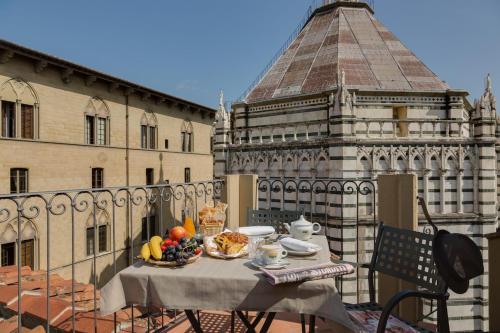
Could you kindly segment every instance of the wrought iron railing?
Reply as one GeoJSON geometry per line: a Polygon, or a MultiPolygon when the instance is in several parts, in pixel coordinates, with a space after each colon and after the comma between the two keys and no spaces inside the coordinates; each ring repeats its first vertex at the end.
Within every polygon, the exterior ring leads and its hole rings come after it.
{"type": "MultiPolygon", "coordinates": [[[[259,178],[257,182],[259,203],[259,208],[264,209],[294,210],[304,212],[310,220],[321,224],[330,244],[330,250],[346,260],[358,263],[368,263],[374,248],[378,222],[377,215],[377,185],[376,180],[370,179],[306,179],[284,178],[259,178]]],[[[367,295],[366,270],[358,266],[355,281],[351,278],[341,278],[337,280],[340,293],[344,300],[349,301],[355,298],[357,302],[363,300],[363,295],[367,295]]]]}
{"type": "MultiPolygon", "coordinates": [[[[38,257],[33,263],[34,268],[45,270],[46,306],[46,321],[44,325],[47,332],[55,329],[51,325],[51,281],[54,271],[71,279],[71,321],[66,323],[69,330],[75,332],[75,315],[79,312],[75,297],[75,287],[83,279],[76,277],[78,267],[85,271],[90,268],[84,264],[91,261],[89,283],[94,285],[92,301],[94,329],[97,333],[98,321],[98,296],[97,287],[102,285],[116,273],[134,262],[138,249],[143,242],[151,237],[151,233],[163,235],[168,227],[180,223],[183,219],[183,209],[190,206],[195,222],[198,218],[196,212],[207,202],[219,198],[224,184],[221,180],[178,184],[163,184],[144,186],[112,187],[96,189],[83,189],[0,195],[0,227],[10,225],[9,232],[13,232],[17,249],[17,258],[14,263],[17,267],[17,322],[19,329],[23,325],[22,296],[24,283],[22,268],[25,258],[20,254],[27,226],[36,234],[31,236],[37,241],[38,257]],[[82,243],[91,248],[90,253],[82,253],[82,243]],[[108,226],[101,235],[101,225],[108,226]]],[[[152,329],[148,310],[147,315],[147,330],[152,329]]],[[[116,328],[118,323],[116,313],[113,317],[113,324],[116,328]]],[[[132,306],[132,332],[134,329],[134,310],[132,306]]],[[[164,312],[161,308],[162,323],[164,312]]]]}

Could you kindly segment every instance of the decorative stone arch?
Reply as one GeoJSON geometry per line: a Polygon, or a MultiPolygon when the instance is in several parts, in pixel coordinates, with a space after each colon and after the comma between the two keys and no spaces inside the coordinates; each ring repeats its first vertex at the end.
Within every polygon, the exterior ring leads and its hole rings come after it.
{"type": "Polygon", "coordinates": [[[381,148],[380,148],[374,152],[373,157],[373,169],[379,172],[382,171],[386,171],[390,169],[391,163],[391,159],[389,154],[385,149],[381,148]]]}
{"type": "Polygon", "coordinates": [[[432,161],[436,161],[438,164],[440,170],[442,167],[441,159],[438,152],[432,151],[428,154],[427,159],[427,161],[428,169],[432,169],[432,161]]]}
{"type": "Polygon", "coordinates": [[[404,172],[408,170],[409,168],[409,164],[407,158],[403,153],[399,152],[400,153],[396,153],[396,155],[394,159],[394,169],[398,171],[399,172],[404,172]]]}
{"type": "Polygon", "coordinates": [[[320,151],[316,156],[314,163],[314,168],[316,172],[316,176],[321,178],[325,178],[329,176],[329,158],[327,154],[323,151],[320,151]]]}
{"type": "Polygon", "coordinates": [[[306,152],[303,152],[298,158],[297,162],[298,176],[301,178],[308,178],[312,176],[311,171],[312,167],[311,166],[312,160],[310,154],[306,152]]]}
{"type": "Polygon", "coordinates": [[[141,148],[146,149],[156,149],[158,146],[158,121],[155,112],[150,108],[146,108],[146,109],[141,117],[140,123],[141,129],[141,148]]]}
{"type": "Polygon", "coordinates": [[[251,172],[254,168],[253,158],[251,156],[247,155],[246,155],[243,160],[242,167],[246,173],[251,172]]]}
{"type": "Polygon", "coordinates": [[[411,164],[410,166],[413,171],[419,172],[423,171],[425,168],[425,161],[424,157],[420,154],[417,154],[413,155],[410,162],[411,164]]]}
{"type": "MultiPolygon", "coordinates": [[[[37,225],[30,219],[22,218],[20,219],[21,225],[21,241],[33,240],[33,265],[35,269],[39,266],[39,231],[37,225]]],[[[14,218],[8,222],[0,224],[0,247],[2,244],[15,243],[16,252],[15,257],[15,262],[17,265],[17,257],[20,251],[17,247],[18,233],[18,219],[14,218]]]]}
{"type": "Polygon", "coordinates": [[[261,176],[266,177],[267,175],[268,169],[267,156],[262,156],[264,155],[260,154],[256,157],[256,162],[255,166],[257,171],[261,176]]]}
{"type": "Polygon", "coordinates": [[[158,121],[156,115],[152,109],[151,108],[147,108],[144,112],[141,118],[141,125],[151,126],[155,127],[158,126],[158,121]]]}
{"type": "Polygon", "coordinates": [[[271,159],[269,164],[270,174],[271,177],[279,177],[282,169],[283,167],[282,158],[283,157],[274,155],[271,159]]]}
{"type": "Polygon", "coordinates": [[[239,157],[237,156],[233,156],[231,160],[230,166],[232,171],[235,171],[239,170],[240,166],[239,157]]]}
{"type": "Polygon", "coordinates": [[[89,99],[85,109],[85,114],[88,115],[96,116],[105,118],[109,118],[110,116],[110,110],[106,102],[101,98],[97,96],[94,96],[89,99]]]}
{"type": "MultiPolygon", "coordinates": [[[[111,219],[110,215],[107,210],[96,208],[95,217],[95,226],[97,227],[97,231],[94,232],[94,236],[96,233],[99,238],[99,227],[102,226],[106,226],[106,251],[110,250],[109,249],[110,239],[110,233],[111,219]]],[[[94,212],[90,212],[85,224],[86,229],[94,227],[94,212]]],[[[88,245],[88,241],[86,238],[86,246],[88,245]]],[[[95,240],[99,245],[99,239],[95,240]]],[[[87,253],[87,249],[85,249],[85,253],[87,253]]],[[[87,238],[87,232],[85,236],[87,238]]]]}
{"type": "Polygon", "coordinates": [[[193,152],[194,140],[193,125],[191,121],[187,119],[185,120],[184,120],[181,126],[181,147],[183,152],[193,152]]]}
{"type": "Polygon", "coordinates": [[[14,103],[13,113],[15,113],[14,120],[15,118],[14,133],[13,137],[29,139],[39,139],[39,110],[40,106],[38,94],[31,84],[19,77],[6,80],[0,86],[0,111],[2,108],[2,103],[7,102],[14,103]]]}
{"type": "Polygon", "coordinates": [[[85,126],[85,142],[88,144],[99,144],[98,141],[99,133],[101,126],[103,120],[104,122],[104,144],[109,146],[110,142],[110,117],[111,115],[110,110],[106,102],[101,98],[97,96],[92,96],[88,101],[86,105],[84,110],[85,126]],[[90,139],[93,135],[92,142],[90,139]]]}

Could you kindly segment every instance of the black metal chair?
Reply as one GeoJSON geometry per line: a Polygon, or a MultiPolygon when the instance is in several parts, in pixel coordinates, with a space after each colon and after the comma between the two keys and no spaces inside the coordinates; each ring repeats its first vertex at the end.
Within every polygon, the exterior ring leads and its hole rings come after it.
{"type": "MultiPolygon", "coordinates": [[[[434,263],[432,252],[433,235],[414,231],[387,226],[380,222],[374,251],[371,262],[361,266],[369,269],[368,277],[370,302],[359,304],[346,304],[347,311],[358,310],[365,311],[370,310],[381,311],[376,333],[383,333],[393,310],[402,300],[413,297],[437,301],[437,327],[439,333],[449,333],[449,325],[446,302],[449,297],[446,285],[439,275],[434,263]],[[375,272],[379,272],[411,283],[417,286],[416,290],[403,290],[392,297],[383,307],[376,302],[375,295],[375,272]]],[[[420,332],[431,332],[399,318],[397,318],[420,332]]]]}
{"type": "Polygon", "coordinates": [[[266,210],[262,209],[254,210],[250,208],[247,211],[247,226],[273,226],[278,233],[283,234],[288,233],[283,223],[289,223],[298,220],[303,213],[302,211],[273,210],[266,210]]]}

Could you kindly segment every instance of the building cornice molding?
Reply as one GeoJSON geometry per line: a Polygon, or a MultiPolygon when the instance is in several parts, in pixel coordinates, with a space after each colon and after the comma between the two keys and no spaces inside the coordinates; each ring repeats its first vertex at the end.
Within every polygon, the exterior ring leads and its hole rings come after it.
{"type": "Polygon", "coordinates": [[[121,79],[75,63],[13,43],[0,39],[0,63],[6,63],[15,56],[19,55],[24,58],[30,59],[33,63],[35,73],[41,73],[48,67],[55,68],[61,72],[61,78],[65,84],[70,84],[72,76],[82,76],[88,86],[98,81],[108,84],[108,90],[111,92],[122,90],[127,91],[133,90],[139,97],[148,96],[154,97],[158,100],[163,100],[166,106],[176,104],[183,105],[185,109],[192,107],[199,111],[203,111],[206,113],[215,115],[216,111],[215,109],[174,96],[121,79]]]}

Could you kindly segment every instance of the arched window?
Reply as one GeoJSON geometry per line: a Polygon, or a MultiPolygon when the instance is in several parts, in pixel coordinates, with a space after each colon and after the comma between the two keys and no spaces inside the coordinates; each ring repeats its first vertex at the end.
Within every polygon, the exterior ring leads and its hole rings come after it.
{"type": "Polygon", "coordinates": [[[17,78],[15,79],[9,79],[0,86],[0,99],[1,121],[1,136],[8,138],[38,139],[38,113],[39,105],[37,96],[34,90],[28,83],[21,79],[17,78]]]}
{"type": "Polygon", "coordinates": [[[107,211],[100,209],[96,210],[96,221],[95,225],[96,227],[94,230],[94,217],[92,212],[87,219],[86,228],[86,255],[89,256],[109,251],[109,240],[110,232],[109,228],[110,222],[110,217],[107,211]],[[97,248],[97,251],[94,250],[97,248]]]}
{"type": "Polygon", "coordinates": [[[87,104],[85,111],[85,143],[92,145],[110,145],[110,140],[109,130],[110,126],[110,112],[105,102],[100,97],[92,97],[87,104]]]}
{"type": "Polygon", "coordinates": [[[157,149],[157,138],[158,124],[157,119],[155,115],[151,110],[147,110],[143,115],[141,119],[141,148],[146,149],[157,149]]]}
{"type": "Polygon", "coordinates": [[[189,121],[184,121],[182,125],[181,132],[181,147],[183,152],[192,152],[193,150],[193,127],[191,122],[189,121]]]}
{"type": "Polygon", "coordinates": [[[21,219],[21,249],[19,252],[17,248],[18,230],[17,219],[15,219],[10,222],[0,226],[0,239],[1,261],[1,266],[17,265],[17,256],[21,255],[21,266],[29,266],[34,270],[38,265],[38,255],[37,248],[38,232],[36,226],[31,220],[21,219]]]}

